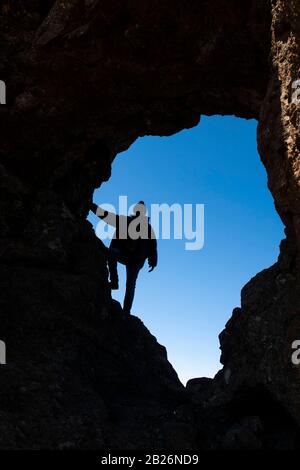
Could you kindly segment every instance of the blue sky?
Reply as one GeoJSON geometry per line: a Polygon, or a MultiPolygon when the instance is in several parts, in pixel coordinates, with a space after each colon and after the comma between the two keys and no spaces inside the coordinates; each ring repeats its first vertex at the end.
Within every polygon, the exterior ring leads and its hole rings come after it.
{"type": "MultiPolygon", "coordinates": [[[[240,292],[243,285],[258,272],[274,263],[278,257],[280,240],[284,237],[282,224],[275,210],[272,198],[267,188],[266,172],[258,156],[256,144],[256,120],[248,121],[232,117],[203,117],[198,126],[169,137],[148,136],[138,139],[129,150],[118,155],[113,164],[111,179],[94,192],[95,204],[109,203],[118,207],[118,195],[127,195],[129,206],[142,199],[148,206],[152,203],[205,204],[205,244],[201,251],[186,251],[184,240],[158,240],[159,266],[150,274],[144,266],[139,276],[132,313],[138,316],[163,345],[167,347],[168,357],[183,383],[194,377],[213,377],[221,366],[219,362],[220,353],[218,335],[231,315],[233,308],[240,305],[240,292]]],[[[120,290],[112,292],[114,297],[122,302],[125,288],[125,268],[119,264],[120,290]]],[[[95,225],[98,219],[90,214],[88,219],[95,225]]]]}

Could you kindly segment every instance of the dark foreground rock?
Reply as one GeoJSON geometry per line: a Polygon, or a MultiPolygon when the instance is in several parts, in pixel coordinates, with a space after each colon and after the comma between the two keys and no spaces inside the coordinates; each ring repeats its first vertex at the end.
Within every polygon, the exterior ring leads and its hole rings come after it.
{"type": "MultiPolygon", "coordinates": [[[[67,307],[71,295],[76,296],[76,290],[82,288],[78,277],[63,276],[56,273],[32,271],[30,282],[26,287],[28,297],[46,295],[43,287],[46,283],[48,297],[44,299],[47,308],[34,311],[27,307],[16,325],[4,327],[7,344],[14,344],[14,350],[8,354],[8,366],[1,366],[1,448],[102,448],[108,446],[114,448],[138,448],[150,446],[155,448],[176,447],[176,439],[190,447],[193,440],[194,430],[176,417],[175,411],[186,400],[183,386],[179,381],[176,373],[168,361],[165,348],[159,344],[138,318],[124,314],[118,303],[112,301],[106,317],[101,318],[96,311],[80,306],[69,315],[67,307]],[[65,309],[57,314],[53,289],[57,297],[57,285],[62,287],[60,304],[63,308],[62,297],[65,297],[65,309]],[[68,293],[63,292],[64,282],[68,288],[68,293]]],[[[11,320],[21,307],[17,304],[13,310],[11,320]]],[[[22,275],[20,271],[15,273],[16,278],[22,275]]]]}

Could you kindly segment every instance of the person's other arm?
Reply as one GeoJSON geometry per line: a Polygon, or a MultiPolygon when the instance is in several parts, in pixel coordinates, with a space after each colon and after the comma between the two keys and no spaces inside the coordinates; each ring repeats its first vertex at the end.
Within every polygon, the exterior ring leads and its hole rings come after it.
{"type": "Polygon", "coordinates": [[[158,260],[157,247],[157,242],[156,238],[155,233],[152,227],[150,225],[150,239],[148,240],[149,244],[149,254],[148,256],[149,272],[153,271],[153,270],[157,265],[158,260]]]}

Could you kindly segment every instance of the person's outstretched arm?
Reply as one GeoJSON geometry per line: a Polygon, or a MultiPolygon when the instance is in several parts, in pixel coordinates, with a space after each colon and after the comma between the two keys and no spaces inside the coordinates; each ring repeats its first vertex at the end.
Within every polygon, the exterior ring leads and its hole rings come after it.
{"type": "Polygon", "coordinates": [[[91,211],[101,219],[108,224],[115,227],[119,224],[119,218],[120,216],[111,212],[105,210],[100,207],[102,206],[98,206],[94,203],[92,203],[91,207],[91,211]]]}

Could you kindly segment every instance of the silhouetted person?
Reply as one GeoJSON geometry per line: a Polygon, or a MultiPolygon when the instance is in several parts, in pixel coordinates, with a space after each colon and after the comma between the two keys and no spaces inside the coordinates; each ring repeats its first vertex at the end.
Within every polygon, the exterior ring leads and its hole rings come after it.
{"type": "Polygon", "coordinates": [[[134,297],[136,282],[140,270],[144,265],[147,258],[150,272],[157,266],[157,243],[155,234],[149,222],[146,212],[146,206],[142,200],[134,206],[133,215],[129,216],[118,215],[104,210],[93,203],[93,211],[105,222],[117,228],[110,245],[109,250],[108,261],[110,277],[110,286],[112,290],[118,290],[118,278],[117,263],[120,262],[126,266],[126,290],[123,307],[124,312],[130,313],[134,297]]]}

